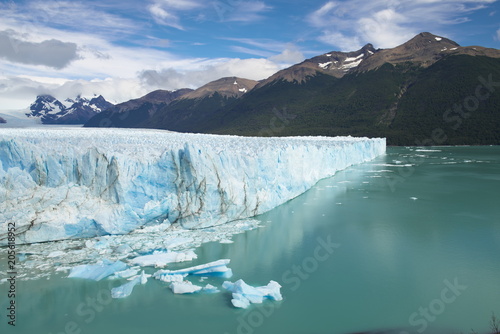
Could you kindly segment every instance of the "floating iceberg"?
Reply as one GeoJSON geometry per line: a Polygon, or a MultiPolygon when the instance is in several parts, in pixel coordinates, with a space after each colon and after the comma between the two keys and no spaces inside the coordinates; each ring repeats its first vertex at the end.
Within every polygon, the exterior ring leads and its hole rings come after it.
{"type": "Polygon", "coordinates": [[[153,277],[161,281],[169,283],[174,282],[180,282],[184,281],[185,277],[189,275],[186,274],[166,274],[162,275],[156,275],[153,277]]]}
{"type": "Polygon", "coordinates": [[[193,284],[189,281],[184,281],[180,282],[173,282],[169,285],[171,289],[174,294],[189,294],[193,293],[198,292],[203,289],[201,287],[193,284]]]}
{"type": "Polygon", "coordinates": [[[223,288],[231,292],[233,298],[231,301],[233,305],[238,308],[246,308],[252,303],[262,303],[264,299],[269,299],[278,301],[282,300],[282,296],[280,291],[281,285],[274,281],[270,281],[267,286],[255,287],[250,286],[240,279],[234,283],[227,281],[223,282],[223,288]]]}
{"type": "Polygon", "coordinates": [[[105,260],[100,263],[93,265],[80,265],[72,268],[68,277],[73,278],[81,278],[94,280],[99,281],[117,272],[126,270],[128,268],[126,264],[120,261],[113,262],[105,260]]]}
{"type": "Polygon", "coordinates": [[[129,282],[121,286],[114,288],[111,290],[111,294],[112,298],[124,298],[129,296],[132,292],[135,286],[139,284],[143,284],[143,285],[147,283],[147,278],[151,276],[150,275],[146,275],[143,270],[141,274],[142,275],[139,275],[134,278],[129,282]]]}
{"type": "Polygon", "coordinates": [[[185,276],[189,275],[204,276],[213,276],[217,277],[230,278],[232,275],[232,270],[226,266],[230,263],[230,259],[222,259],[216,261],[196,266],[183,269],[175,270],[160,270],[153,274],[153,278],[164,281],[169,281],[169,276],[185,276]]]}
{"type": "Polygon", "coordinates": [[[172,263],[190,261],[197,258],[197,255],[191,250],[184,252],[156,252],[152,254],[137,257],[129,261],[133,264],[144,266],[165,267],[168,263],[172,263]]]}
{"type": "Polygon", "coordinates": [[[188,294],[200,292],[209,293],[216,293],[220,292],[218,288],[209,284],[208,284],[204,287],[203,287],[196,285],[189,281],[183,281],[179,282],[172,282],[169,286],[174,294],[188,294]]]}
{"type": "Polygon", "coordinates": [[[204,288],[203,286],[202,292],[209,293],[217,293],[221,291],[216,287],[211,285],[212,284],[207,284],[204,288]]]}
{"type": "MultiPolygon", "coordinates": [[[[258,138],[174,133],[156,130],[67,128],[62,129],[3,129],[0,135],[0,231],[6,231],[9,222],[15,222],[17,229],[16,240],[18,244],[125,234],[150,226],[176,224],[188,229],[209,227],[261,214],[303,193],[321,179],[334,175],[338,170],[370,160],[385,152],[385,139],[377,139],[342,137],[333,138],[323,137],[258,138]]],[[[7,233],[0,232],[0,246],[7,244],[7,233]]],[[[104,239],[94,247],[102,247],[108,240],[104,239]]]]}
{"type": "Polygon", "coordinates": [[[137,268],[131,268],[123,271],[116,272],[112,275],[107,278],[110,279],[118,279],[129,278],[135,276],[139,271],[139,269],[137,268]]]}

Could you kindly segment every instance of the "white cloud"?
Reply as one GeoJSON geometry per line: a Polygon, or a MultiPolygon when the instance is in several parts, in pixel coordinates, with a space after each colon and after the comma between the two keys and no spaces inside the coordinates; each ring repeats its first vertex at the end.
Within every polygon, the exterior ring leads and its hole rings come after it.
{"type": "Polygon", "coordinates": [[[158,24],[160,24],[172,27],[180,30],[184,30],[184,28],[180,25],[179,21],[180,21],[179,17],[168,11],[163,8],[160,4],[156,3],[151,5],[148,8],[153,17],[158,24]]]}
{"type": "Polygon", "coordinates": [[[0,57],[12,62],[17,63],[39,65],[43,65],[57,69],[62,69],[78,58],[77,51],[77,44],[64,42],[55,39],[45,40],[39,43],[35,43],[23,40],[21,36],[12,30],[0,31],[0,57]]]}
{"type": "MultiPolygon", "coordinates": [[[[261,14],[271,9],[271,7],[267,6],[264,2],[260,1],[239,1],[237,2],[233,2],[232,8],[227,8],[225,15],[221,19],[222,21],[247,22],[253,22],[261,20],[264,16],[261,14]]],[[[232,3],[228,2],[230,4],[232,3]]]]}
{"type": "Polygon", "coordinates": [[[376,47],[387,48],[397,46],[422,31],[428,31],[445,34],[447,25],[458,24],[469,20],[468,15],[495,2],[496,0],[377,0],[371,1],[357,0],[347,1],[329,1],[307,16],[307,22],[319,30],[320,34],[317,39],[327,44],[346,50],[353,50],[367,43],[373,43],[376,47]]]}
{"type": "Polygon", "coordinates": [[[304,54],[294,45],[292,44],[288,44],[285,50],[279,54],[271,57],[268,59],[279,64],[283,67],[291,66],[291,65],[302,62],[305,58],[304,54]]]}
{"type": "MultiPolygon", "coordinates": [[[[125,77],[116,76],[102,79],[84,80],[80,79],[76,80],[60,79],[50,77],[50,73],[40,73],[40,75],[10,76],[0,77],[0,98],[1,104],[0,109],[23,109],[29,106],[39,94],[50,94],[61,99],[77,97],[77,95],[90,96],[97,94],[103,95],[110,102],[117,103],[142,96],[156,89],[164,89],[173,90],[181,88],[197,88],[209,82],[223,77],[234,76],[257,80],[265,79],[282,68],[280,64],[268,59],[187,59],[158,62],[154,68],[147,70],[136,70],[133,76],[125,77]]],[[[123,63],[119,62],[116,70],[123,70],[123,66],[130,61],[125,59],[123,63]]],[[[284,55],[290,52],[285,50],[284,55]]]]}
{"type": "Polygon", "coordinates": [[[341,33],[337,31],[332,31],[328,29],[324,30],[322,35],[318,37],[318,40],[326,44],[337,47],[343,51],[351,51],[356,50],[362,47],[362,43],[358,36],[348,36],[341,33]]]}
{"type": "Polygon", "coordinates": [[[0,15],[4,23],[12,26],[12,22],[16,22],[15,30],[24,33],[32,34],[39,26],[52,26],[56,25],[74,31],[86,32],[102,36],[114,37],[128,35],[132,32],[137,33],[140,28],[133,21],[108,12],[96,9],[96,4],[90,2],[70,1],[31,1],[20,5],[16,4],[9,6],[0,7],[0,15]]]}
{"type": "Polygon", "coordinates": [[[199,7],[201,3],[191,0],[156,0],[156,4],[164,6],[170,8],[182,10],[188,10],[199,7]]]}
{"type": "Polygon", "coordinates": [[[191,0],[157,0],[148,6],[148,10],[153,17],[156,23],[163,25],[172,27],[181,30],[185,30],[180,21],[180,13],[184,11],[190,11],[194,9],[198,9],[205,6],[202,2],[191,0]]]}
{"type": "Polygon", "coordinates": [[[500,40],[500,30],[499,28],[496,32],[496,37],[499,42],[500,40]]]}
{"type": "Polygon", "coordinates": [[[149,90],[160,89],[197,88],[209,82],[225,77],[233,76],[256,80],[261,80],[270,76],[281,69],[280,65],[268,59],[216,59],[200,62],[197,67],[190,70],[179,70],[174,67],[159,69],[146,70],[141,72],[139,76],[142,85],[146,86],[149,90]]]}

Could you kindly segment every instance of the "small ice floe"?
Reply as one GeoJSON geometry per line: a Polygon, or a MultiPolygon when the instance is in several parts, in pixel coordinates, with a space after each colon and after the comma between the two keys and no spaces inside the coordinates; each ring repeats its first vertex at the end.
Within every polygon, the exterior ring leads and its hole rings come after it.
{"type": "Polygon", "coordinates": [[[210,284],[207,284],[204,288],[203,286],[202,292],[209,293],[217,293],[221,291],[216,287],[210,284]]]}
{"type": "Polygon", "coordinates": [[[187,237],[173,237],[168,239],[164,242],[165,246],[169,249],[172,249],[177,247],[184,246],[193,242],[194,240],[193,238],[187,237]]]}
{"type": "Polygon", "coordinates": [[[223,282],[223,288],[231,292],[233,298],[231,301],[233,305],[238,308],[246,308],[252,303],[262,303],[264,299],[269,299],[279,301],[283,299],[280,291],[281,285],[276,282],[271,280],[268,285],[264,286],[256,287],[250,286],[240,279],[234,283],[227,281],[223,282]]]}
{"type": "Polygon", "coordinates": [[[170,284],[170,288],[174,294],[189,294],[193,293],[198,292],[203,289],[201,288],[203,287],[196,285],[193,284],[189,281],[184,281],[180,282],[173,282],[170,284]]]}
{"type": "Polygon", "coordinates": [[[442,150],[434,149],[416,149],[415,152],[442,152],[442,150]]]}
{"type": "Polygon", "coordinates": [[[60,257],[66,255],[66,252],[60,251],[54,251],[50,253],[46,256],[49,258],[53,258],[60,257]]]}
{"type": "Polygon", "coordinates": [[[169,283],[176,282],[180,282],[184,281],[184,280],[187,275],[188,274],[173,274],[169,275],[168,274],[164,275],[160,275],[156,276],[153,277],[161,281],[169,283]]]}
{"type": "Polygon", "coordinates": [[[222,259],[220,260],[196,266],[183,269],[175,270],[160,270],[153,274],[153,278],[164,281],[169,279],[165,276],[172,275],[180,275],[211,276],[228,278],[232,276],[232,270],[226,266],[230,263],[230,259],[222,259]]]}
{"type": "Polygon", "coordinates": [[[411,200],[418,200],[418,198],[416,197],[410,197],[411,200]]]}
{"type": "Polygon", "coordinates": [[[130,260],[130,263],[141,266],[145,266],[164,267],[169,263],[174,263],[181,262],[190,261],[197,258],[197,255],[191,250],[184,252],[155,252],[149,255],[140,256],[130,260]]]}
{"type": "Polygon", "coordinates": [[[170,284],[170,288],[174,294],[189,294],[201,292],[210,293],[216,293],[220,292],[218,288],[209,284],[208,284],[204,287],[203,287],[196,285],[189,281],[185,280],[186,281],[178,282],[174,282],[170,284]]]}
{"type": "Polygon", "coordinates": [[[120,279],[129,278],[134,276],[138,274],[139,270],[139,268],[131,268],[123,271],[117,272],[107,278],[110,279],[120,279]]]}
{"type": "Polygon", "coordinates": [[[129,254],[133,252],[133,250],[130,245],[126,244],[122,244],[114,249],[114,252],[118,254],[122,254],[125,255],[129,254]]]}
{"type": "Polygon", "coordinates": [[[132,292],[135,286],[139,284],[143,284],[143,285],[147,283],[147,278],[151,276],[152,275],[147,275],[143,270],[141,274],[141,275],[131,278],[131,281],[125,284],[118,287],[114,288],[111,290],[111,294],[112,298],[124,298],[129,296],[132,292]]]}
{"type": "Polygon", "coordinates": [[[68,277],[71,278],[81,278],[94,280],[99,281],[119,271],[123,271],[128,268],[126,264],[120,261],[112,262],[106,259],[101,262],[97,264],[91,265],[80,265],[72,268],[68,277]]]}

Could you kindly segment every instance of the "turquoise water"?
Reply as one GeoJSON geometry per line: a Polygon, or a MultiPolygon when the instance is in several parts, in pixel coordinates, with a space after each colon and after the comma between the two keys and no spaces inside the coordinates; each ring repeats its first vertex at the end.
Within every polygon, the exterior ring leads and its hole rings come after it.
{"type": "MultiPolygon", "coordinates": [[[[389,331],[396,333],[469,333],[471,328],[480,333],[487,332],[491,313],[500,314],[500,147],[442,147],[427,151],[418,151],[414,148],[388,148],[387,155],[367,164],[352,167],[320,183],[303,195],[257,218],[263,222],[264,227],[234,236],[234,244],[209,243],[196,250],[199,258],[188,265],[229,257],[234,274],[232,281],[242,278],[251,285],[265,285],[272,279],[281,283],[283,302],[268,302],[243,310],[233,308],[227,292],[211,295],[173,295],[165,282],[150,280],[145,286],[137,286],[130,297],[120,300],[110,300],[109,287],[120,283],[110,281],[92,282],[65,278],[58,273],[49,280],[17,281],[17,327],[8,326],[5,312],[7,284],[0,285],[1,316],[0,332],[25,333],[199,333],[280,333],[313,334],[389,331]]],[[[223,280],[212,278],[204,281],[220,287],[223,280]]],[[[5,270],[5,257],[2,253],[0,269],[5,270]]]]}

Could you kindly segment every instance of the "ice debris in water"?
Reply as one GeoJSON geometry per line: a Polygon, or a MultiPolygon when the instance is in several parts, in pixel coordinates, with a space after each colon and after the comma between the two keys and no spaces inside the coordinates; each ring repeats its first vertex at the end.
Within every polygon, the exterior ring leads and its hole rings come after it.
{"type": "Polygon", "coordinates": [[[120,261],[112,262],[106,259],[101,262],[97,264],[91,265],[80,265],[72,268],[70,273],[68,277],[73,278],[81,278],[94,280],[99,281],[119,271],[123,271],[128,268],[126,264],[120,261]]]}
{"type": "Polygon", "coordinates": [[[110,279],[120,279],[129,278],[134,276],[138,273],[140,269],[138,268],[131,268],[123,271],[116,272],[112,275],[107,278],[110,279]]]}
{"type": "Polygon", "coordinates": [[[212,285],[208,284],[204,287],[199,286],[192,283],[192,282],[185,280],[187,281],[177,282],[172,282],[169,286],[174,294],[188,294],[200,292],[211,293],[216,293],[220,292],[219,289],[212,285]]]}
{"type": "Polygon", "coordinates": [[[177,252],[173,251],[169,252],[154,252],[153,254],[141,256],[135,258],[129,261],[133,264],[144,266],[165,267],[168,263],[172,263],[190,261],[197,258],[197,255],[191,250],[184,252],[177,252]]]}
{"type": "Polygon", "coordinates": [[[233,305],[238,308],[246,308],[252,303],[262,303],[264,299],[269,299],[278,301],[282,300],[282,296],[280,291],[281,285],[276,282],[271,280],[268,285],[264,286],[257,287],[253,287],[247,284],[241,279],[234,283],[227,281],[224,282],[222,286],[227,290],[231,292],[233,298],[231,301],[233,305]]]}
{"type": "MultiPolygon", "coordinates": [[[[172,226],[168,228],[157,226],[150,228],[146,228],[137,233],[126,235],[105,236],[89,239],[66,240],[44,243],[39,243],[27,245],[16,245],[21,262],[16,263],[19,281],[34,280],[46,277],[56,272],[68,272],[77,264],[95,263],[104,258],[114,262],[120,260],[127,263],[129,259],[148,254],[160,249],[185,253],[198,247],[204,243],[211,242],[219,242],[225,239],[230,239],[237,234],[260,227],[260,221],[253,219],[246,219],[214,227],[213,232],[208,233],[204,230],[186,230],[179,226],[172,226]],[[52,253],[52,257],[47,256],[52,253]]],[[[5,283],[0,280],[0,284],[5,283]]]]}
{"type": "Polygon", "coordinates": [[[194,293],[199,291],[203,288],[201,287],[193,284],[189,281],[184,281],[180,282],[173,282],[169,285],[171,289],[174,294],[187,294],[194,293]]]}
{"type": "Polygon", "coordinates": [[[196,266],[183,269],[175,270],[160,270],[153,274],[153,278],[164,281],[167,280],[169,275],[179,275],[183,276],[188,275],[207,276],[211,276],[229,278],[232,276],[232,270],[226,266],[230,263],[230,259],[222,259],[216,261],[196,266]]]}
{"type": "Polygon", "coordinates": [[[141,274],[141,275],[132,278],[131,281],[125,284],[118,287],[114,288],[111,290],[111,294],[112,298],[124,298],[129,296],[132,292],[135,286],[139,284],[143,284],[143,285],[147,283],[147,278],[151,276],[152,275],[147,275],[143,270],[141,274]]]}

